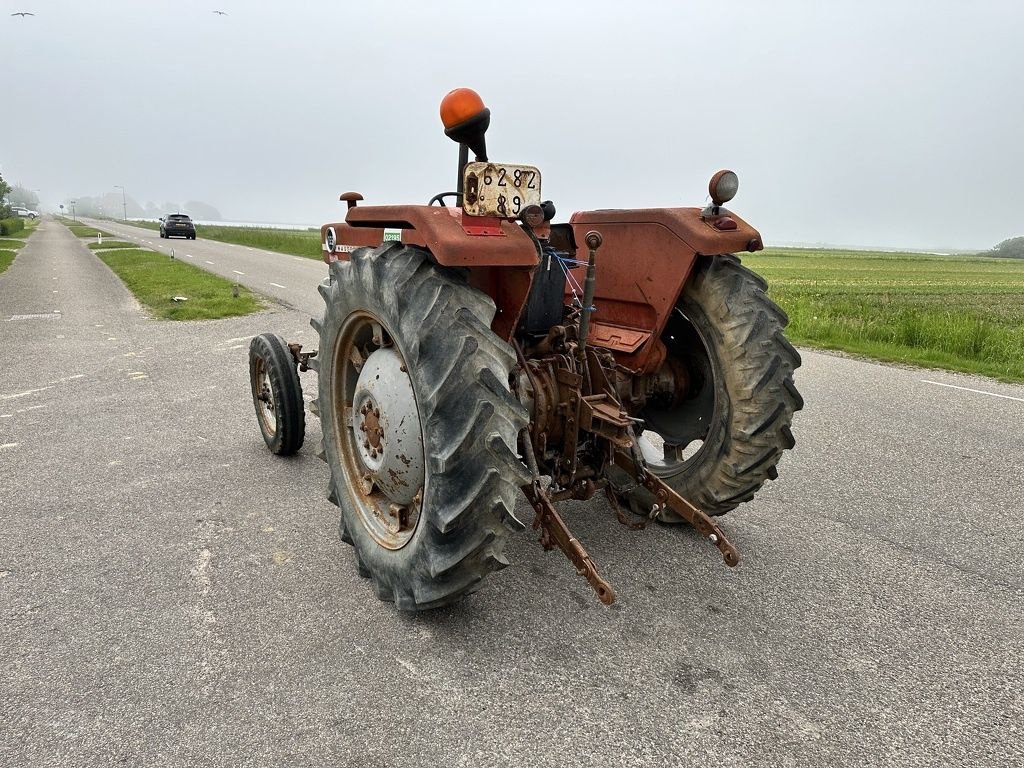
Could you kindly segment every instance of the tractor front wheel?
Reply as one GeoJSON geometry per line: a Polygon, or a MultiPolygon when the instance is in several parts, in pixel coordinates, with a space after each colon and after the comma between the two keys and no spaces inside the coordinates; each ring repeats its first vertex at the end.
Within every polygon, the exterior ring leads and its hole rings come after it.
{"type": "Polygon", "coordinates": [[[272,453],[283,456],[295,454],[304,443],[305,425],[304,403],[296,365],[284,339],[277,334],[265,333],[253,338],[250,344],[249,359],[251,392],[259,426],[267,447],[272,453]]]}
{"type": "MultiPolygon", "coordinates": [[[[784,451],[795,445],[790,427],[794,412],[804,405],[792,376],[802,359],[782,333],[789,318],[766,296],[766,282],[730,254],[702,260],[684,289],[662,336],[674,369],[685,369],[690,386],[686,396],[671,403],[651,402],[641,414],[645,423],[638,440],[650,471],[708,514],[720,516],[752,498],[765,481],[777,477],[776,467],[784,451]]],[[[636,513],[650,513],[655,498],[643,489],[635,489],[628,498],[636,513]]],[[[657,517],[665,522],[682,522],[673,512],[662,509],[657,517]]]]}
{"type": "Polygon", "coordinates": [[[324,442],[323,456],[331,471],[329,499],[340,507],[340,538],[354,547],[358,573],[371,579],[378,596],[404,610],[421,610],[448,604],[477,589],[485,576],[507,564],[502,553],[509,529],[519,527],[513,513],[518,490],[529,478],[516,452],[518,433],[527,425],[527,412],[508,390],[509,372],[515,361],[514,351],[489,329],[496,308],[489,297],[468,285],[461,274],[435,266],[422,249],[391,243],[375,249],[356,249],[349,260],[334,262],[320,290],[326,305],[322,323],[313,322],[320,335],[319,370],[319,406],[324,442]]]}

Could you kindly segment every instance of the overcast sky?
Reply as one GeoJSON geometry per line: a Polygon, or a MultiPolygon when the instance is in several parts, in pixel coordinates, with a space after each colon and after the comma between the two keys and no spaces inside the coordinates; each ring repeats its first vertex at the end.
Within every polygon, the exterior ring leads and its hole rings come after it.
{"type": "Polygon", "coordinates": [[[929,248],[985,248],[1024,231],[1020,189],[1024,173],[1024,2],[1016,1],[657,2],[627,1],[316,2],[162,1],[0,0],[0,167],[6,180],[37,190],[47,210],[73,196],[101,195],[121,184],[138,203],[199,200],[216,206],[226,219],[317,224],[343,216],[339,192],[360,190],[369,203],[420,203],[454,185],[458,148],[442,134],[437,105],[448,89],[465,85],[478,90],[493,113],[487,146],[492,159],[538,165],[562,221],[575,209],[701,205],[709,176],[723,166],[738,171],[741,191],[730,207],[761,230],[767,243],[802,242],[929,248]]]}

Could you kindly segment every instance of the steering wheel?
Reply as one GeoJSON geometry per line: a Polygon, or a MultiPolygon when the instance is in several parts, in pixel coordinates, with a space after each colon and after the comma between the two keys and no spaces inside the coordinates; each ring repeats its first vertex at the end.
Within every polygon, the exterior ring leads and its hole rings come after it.
{"type": "Polygon", "coordinates": [[[444,201],[444,198],[449,197],[455,197],[457,200],[461,193],[455,192],[443,192],[434,196],[429,200],[428,205],[433,205],[437,203],[442,207],[447,207],[444,201]]]}

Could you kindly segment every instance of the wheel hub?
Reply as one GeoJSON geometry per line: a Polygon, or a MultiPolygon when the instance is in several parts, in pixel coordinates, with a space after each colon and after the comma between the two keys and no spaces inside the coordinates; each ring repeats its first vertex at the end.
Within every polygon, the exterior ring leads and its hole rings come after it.
{"type": "Polygon", "coordinates": [[[425,465],[421,426],[412,384],[401,357],[393,347],[384,347],[376,350],[368,356],[360,371],[352,401],[352,433],[359,459],[365,471],[364,481],[387,498],[380,500],[388,517],[401,525],[402,520],[410,517],[404,508],[418,502],[425,480],[425,465]]]}

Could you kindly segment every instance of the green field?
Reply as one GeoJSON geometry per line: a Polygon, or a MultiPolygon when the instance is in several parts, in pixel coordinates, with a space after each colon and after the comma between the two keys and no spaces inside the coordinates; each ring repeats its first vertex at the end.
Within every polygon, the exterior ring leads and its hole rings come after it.
{"type": "Polygon", "coordinates": [[[877,359],[976,373],[1010,381],[1024,381],[1024,261],[970,257],[963,258],[901,253],[791,249],[772,249],[744,257],[743,263],[768,279],[770,296],[790,315],[787,335],[795,344],[845,351],[877,359]]]}
{"type": "Polygon", "coordinates": [[[215,319],[248,314],[262,309],[264,305],[261,299],[247,289],[239,287],[239,297],[233,297],[233,283],[221,277],[149,250],[148,249],[98,251],[97,255],[125,284],[142,304],[155,316],[162,319],[181,320],[215,319]],[[186,297],[187,301],[173,301],[176,296],[186,297]]]}
{"type": "Polygon", "coordinates": [[[8,268],[15,258],[16,252],[12,250],[0,249],[0,273],[2,273],[8,268]]]}
{"type": "MultiPolygon", "coordinates": [[[[197,238],[230,243],[315,259],[322,259],[319,230],[291,230],[261,227],[234,227],[210,225],[197,225],[197,238]]],[[[159,222],[128,221],[127,224],[159,231],[159,222]]]]}

